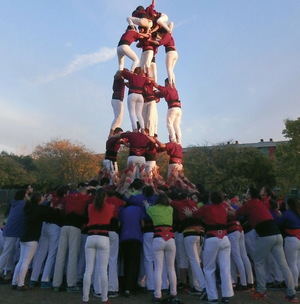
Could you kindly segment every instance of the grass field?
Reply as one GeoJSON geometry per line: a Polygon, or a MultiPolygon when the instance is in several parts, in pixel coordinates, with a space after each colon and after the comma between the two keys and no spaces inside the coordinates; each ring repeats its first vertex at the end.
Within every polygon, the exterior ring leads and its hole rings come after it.
{"type": "MultiPolygon", "coordinates": [[[[37,288],[23,292],[12,290],[6,285],[0,285],[0,303],[3,304],[50,304],[81,304],[81,293],[74,294],[70,294],[66,292],[61,292],[57,293],[51,290],[44,290],[37,288]]],[[[284,295],[283,291],[273,291],[268,293],[268,297],[264,300],[256,301],[251,299],[249,291],[245,291],[241,292],[237,292],[230,302],[232,304],[250,304],[259,303],[280,304],[289,303],[284,299],[284,295]]],[[[147,294],[140,294],[140,295],[127,298],[120,296],[111,300],[111,304],[144,304],[151,303],[151,295],[147,294]]],[[[201,301],[195,296],[183,295],[179,295],[180,299],[183,300],[184,304],[196,304],[207,303],[201,301]]],[[[92,304],[101,303],[101,299],[90,297],[90,303],[92,304]]]]}

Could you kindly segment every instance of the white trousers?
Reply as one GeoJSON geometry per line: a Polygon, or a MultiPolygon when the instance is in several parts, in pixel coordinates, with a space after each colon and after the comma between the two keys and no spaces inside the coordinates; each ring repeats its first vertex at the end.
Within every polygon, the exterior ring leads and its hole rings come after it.
{"type": "Polygon", "coordinates": [[[1,228],[0,231],[0,256],[1,254],[3,249],[4,241],[3,232],[1,228]]]}
{"type": "Polygon", "coordinates": [[[113,99],[112,98],[111,103],[113,110],[114,115],[114,119],[112,123],[111,128],[113,130],[118,127],[121,127],[123,119],[124,112],[123,101],[117,100],[118,99],[113,99]]]}
{"type": "Polygon", "coordinates": [[[180,144],[181,144],[181,136],[182,138],[181,131],[181,122],[182,112],[181,108],[177,107],[173,107],[173,108],[168,109],[167,116],[167,127],[169,135],[169,138],[171,142],[176,142],[180,144]]]}
{"type": "Polygon", "coordinates": [[[133,131],[138,129],[137,125],[137,121],[138,121],[141,129],[145,129],[145,126],[143,116],[143,111],[144,99],[142,94],[140,94],[132,93],[128,95],[127,104],[132,127],[133,131]]]}
{"type": "Polygon", "coordinates": [[[149,19],[145,18],[129,17],[127,19],[128,24],[131,26],[137,25],[140,26],[148,28],[148,29],[152,27],[153,26],[153,22],[149,19]]]}
{"type": "Polygon", "coordinates": [[[228,234],[228,237],[230,241],[231,245],[231,256],[234,263],[237,268],[240,278],[241,285],[246,286],[247,286],[247,283],[252,284],[253,284],[253,276],[251,264],[247,255],[246,249],[245,246],[244,233],[239,231],[235,231],[233,232],[228,234]]]}
{"type": "Polygon", "coordinates": [[[147,51],[143,51],[141,55],[140,65],[142,69],[143,69],[145,73],[148,73],[148,77],[150,77],[154,78],[152,74],[151,76],[149,73],[151,70],[151,63],[154,55],[154,51],[152,50],[145,50],[147,51]]]}
{"type": "Polygon", "coordinates": [[[200,264],[201,248],[200,240],[200,236],[196,236],[190,235],[192,236],[188,236],[184,237],[184,246],[187,257],[191,268],[193,280],[193,287],[198,286],[202,289],[206,288],[206,284],[204,275],[200,264]]]}
{"type": "Polygon", "coordinates": [[[145,169],[147,173],[151,173],[152,171],[156,166],[156,162],[155,160],[153,161],[146,161],[146,165],[145,169]]]}
{"type": "Polygon", "coordinates": [[[43,223],[42,231],[37,250],[33,260],[31,279],[33,281],[38,281],[40,275],[44,264],[44,268],[42,274],[41,282],[49,282],[51,277],[52,277],[55,260],[58,246],[58,242],[60,233],[60,227],[55,224],[45,223],[43,223]]]}
{"type": "Polygon", "coordinates": [[[24,283],[27,272],[30,264],[32,260],[37,249],[38,243],[37,241],[33,241],[29,242],[20,242],[20,257],[15,269],[12,282],[12,285],[17,285],[20,287],[24,286],[24,283]]]}
{"type": "Polygon", "coordinates": [[[133,62],[131,68],[132,73],[138,65],[139,67],[139,59],[136,53],[132,50],[130,46],[125,44],[123,45],[118,46],[117,51],[118,58],[119,62],[119,70],[123,70],[125,66],[125,56],[129,57],[133,62]]]}
{"type": "Polygon", "coordinates": [[[81,240],[81,231],[79,228],[72,226],[62,226],[61,230],[58,247],[56,259],[54,271],[53,282],[53,287],[60,287],[62,283],[66,258],[68,252],[67,273],[66,272],[67,279],[67,283],[68,287],[72,287],[76,286],[77,282],[77,275],[78,257],[80,248],[81,240]]]}
{"type": "Polygon", "coordinates": [[[287,262],[292,273],[294,279],[295,287],[298,287],[299,271],[298,265],[298,261],[300,254],[300,241],[298,238],[294,237],[286,237],[285,240],[284,245],[284,249],[287,262]]]}
{"type": "Polygon", "coordinates": [[[78,265],[77,270],[78,268],[77,275],[77,281],[82,281],[83,279],[84,274],[86,265],[85,256],[85,246],[88,235],[86,234],[81,234],[81,240],[79,253],[78,260],[78,265]]]}
{"type": "Polygon", "coordinates": [[[176,265],[178,269],[188,269],[189,265],[189,261],[185,250],[184,242],[184,238],[183,233],[177,232],[175,232],[176,253],[176,265]]]}
{"type": "Polygon", "coordinates": [[[96,260],[96,256],[99,256],[100,261],[100,265],[99,271],[101,279],[101,298],[103,303],[108,300],[107,294],[108,292],[108,265],[110,249],[109,244],[109,238],[105,236],[97,235],[92,235],[87,237],[86,246],[85,245],[86,267],[83,282],[83,301],[89,301],[89,295],[92,275],[93,273],[96,260]]]}
{"type": "Polygon", "coordinates": [[[216,284],[216,277],[215,275],[217,263],[220,270],[221,283],[221,287],[222,297],[232,297],[234,293],[233,292],[231,277],[230,268],[230,243],[228,237],[224,235],[224,239],[220,239],[216,237],[213,237],[205,239],[203,254],[204,273],[206,281],[206,289],[209,300],[213,300],[218,299],[218,294],[216,284]]]}
{"type": "Polygon", "coordinates": [[[4,237],[3,242],[3,249],[0,258],[0,273],[4,270],[8,270],[12,271],[13,270],[15,254],[16,254],[16,246],[17,248],[19,242],[19,238],[15,237],[4,237]]]}
{"type": "Polygon", "coordinates": [[[151,136],[154,136],[154,134],[157,134],[158,128],[158,118],[157,105],[155,100],[152,101],[146,102],[145,102],[143,106],[143,117],[145,125],[145,129],[146,127],[149,131],[149,135],[151,136]]]}
{"type": "Polygon", "coordinates": [[[141,156],[128,156],[127,163],[128,167],[129,166],[133,165],[134,167],[133,176],[136,178],[140,178],[139,169],[141,166],[145,165],[146,161],[145,162],[145,157],[141,156]]]}
{"type": "Polygon", "coordinates": [[[175,84],[176,78],[175,79],[174,69],[177,62],[179,55],[178,57],[178,53],[175,49],[175,51],[170,51],[166,53],[166,65],[169,82],[172,84],[175,84]]]}
{"type": "Polygon", "coordinates": [[[173,173],[171,172],[181,171],[183,169],[183,165],[178,163],[173,163],[175,164],[169,164],[168,167],[168,173],[167,175],[169,179],[169,176],[173,173]]]}
{"type": "Polygon", "coordinates": [[[154,294],[156,298],[162,298],[161,288],[162,290],[162,278],[164,259],[166,263],[168,276],[170,284],[170,293],[173,297],[177,295],[177,281],[175,269],[175,265],[176,247],[174,239],[170,239],[166,241],[162,238],[154,238],[153,241],[154,262],[155,268],[154,272],[155,286],[155,290],[154,294]]]}
{"type": "Polygon", "coordinates": [[[109,235],[110,253],[109,258],[109,262],[108,283],[108,290],[113,292],[117,292],[119,291],[118,270],[118,263],[119,243],[119,236],[117,232],[111,231],[110,230],[109,235]]]}

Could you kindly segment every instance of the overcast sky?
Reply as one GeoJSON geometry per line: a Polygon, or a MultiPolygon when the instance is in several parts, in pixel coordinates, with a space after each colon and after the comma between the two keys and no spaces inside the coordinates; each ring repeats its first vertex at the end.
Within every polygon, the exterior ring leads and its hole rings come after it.
{"type": "MultiPolygon", "coordinates": [[[[116,46],[126,27],[126,18],[137,5],[148,5],[151,0],[65,0],[61,1],[45,0],[1,0],[0,8],[0,150],[24,154],[32,152],[35,146],[53,139],[67,139],[82,143],[95,152],[103,152],[107,135],[112,121],[111,90],[113,75],[117,69],[116,46]]],[[[300,0],[187,0],[157,0],[157,10],[166,13],[175,24],[174,34],[180,58],[175,69],[177,86],[183,106],[183,145],[208,144],[237,140],[242,143],[257,142],[260,138],[282,140],[282,131],[285,118],[295,119],[299,116],[300,102],[300,0]]],[[[159,116],[159,136],[163,142],[168,140],[165,120],[167,107],[163,100],[158,106],[159,116]]],[[[162,47],[157,58],[160,84],[166,77],[164,62],[165,53],[162,47]]],[[[130,128],[128,113],[126,108],[123,126],[125,130],[130,128]]]]}

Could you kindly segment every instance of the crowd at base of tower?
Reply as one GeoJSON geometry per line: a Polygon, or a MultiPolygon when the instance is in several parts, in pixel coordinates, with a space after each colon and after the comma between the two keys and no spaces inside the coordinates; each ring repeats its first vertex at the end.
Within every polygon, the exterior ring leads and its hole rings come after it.
{"type": "Polygon", "coordinates": [[[286,302],[299,303],[295,293],[298,288],[300,240],[300,200],[291,199],[279,205],[272,193],[265,187],[259,192],[253,188],[249,188],[243,201],[237,196],[229,198],[218,192],[212,192],[208,197],[205,191],[189,192],[181,188],[163,186],[155,192],[153,187],[136,178],[125,192],[120,194],[107,178],[102,178],[100,185],[95,179],[88,184],[79,184],[77,189],[71,189],[67,186],[60,186],[55,193],[49,193],[45,196],[30,188],[18,191],[10,206],[6,222],[1,230],[0,247],[2,252],[0,258],[1,283],[10,283],[12,288],[21,292],[37,286],[44,288],[51,288],[55,291],[82,292],[82,303],[88,303],[92,294],[101,298],[102,303],[113,303],[113,298],[122,294],[128,298],[142,287],[153,295],[148,302],[157,303],[182,303],[177,294],[179,287],[209,303],[229,303],[234,294],[234,290],[250,290],[249,296],[253,301],[265,299],[268,287],[286,287],[286,302]],[[123,283],[119,284],[120,276],[123,283]]]}

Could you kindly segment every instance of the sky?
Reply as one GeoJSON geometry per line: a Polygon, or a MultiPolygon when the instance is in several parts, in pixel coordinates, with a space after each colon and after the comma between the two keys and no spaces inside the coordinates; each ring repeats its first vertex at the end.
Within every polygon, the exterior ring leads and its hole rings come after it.
{"type": "MultiPolygon", "coordinates": [[[[183,117],[182,122],[183,146],[215,144],[232,140],[242,143],[257,142],[261,139],[283,140],[284,119],[295,119],[300,116],[300,0],[187,0],[157,0],[157,10],[166,13],[175,24],[174,36],[179,54],[179,59],[175,68],[176,84],[182,103],[183,117]]],[[[116,46],[126,27],[126,19],[137,5],[149,5],[151,0],[65,0],[61,1],[45,0],[0,0],[0,150],[20,154],[30,154],[36,146],[54,139],[69,139],[73,142],[83,144],[89,149],[98,153],[104,152],[105,144],[113,116],[111,101],[113,75],[117,69],[116,46]]],[[[162,100],[158,105],[159,117],[159,137],[164,142],[168,141],[166,122],[167,104],[162,100]]],[[[160,48],[157,58],[159,83],[163,84],[166,74],[164,49],[160,48]]],[[[124,131],[131,128],[125,99],[124,131]]],[[[126,66],[130,67],[130,61],[126,59],[126,66]]],[[[139,50],[133,46],[139,55],[139,50]]]]}

